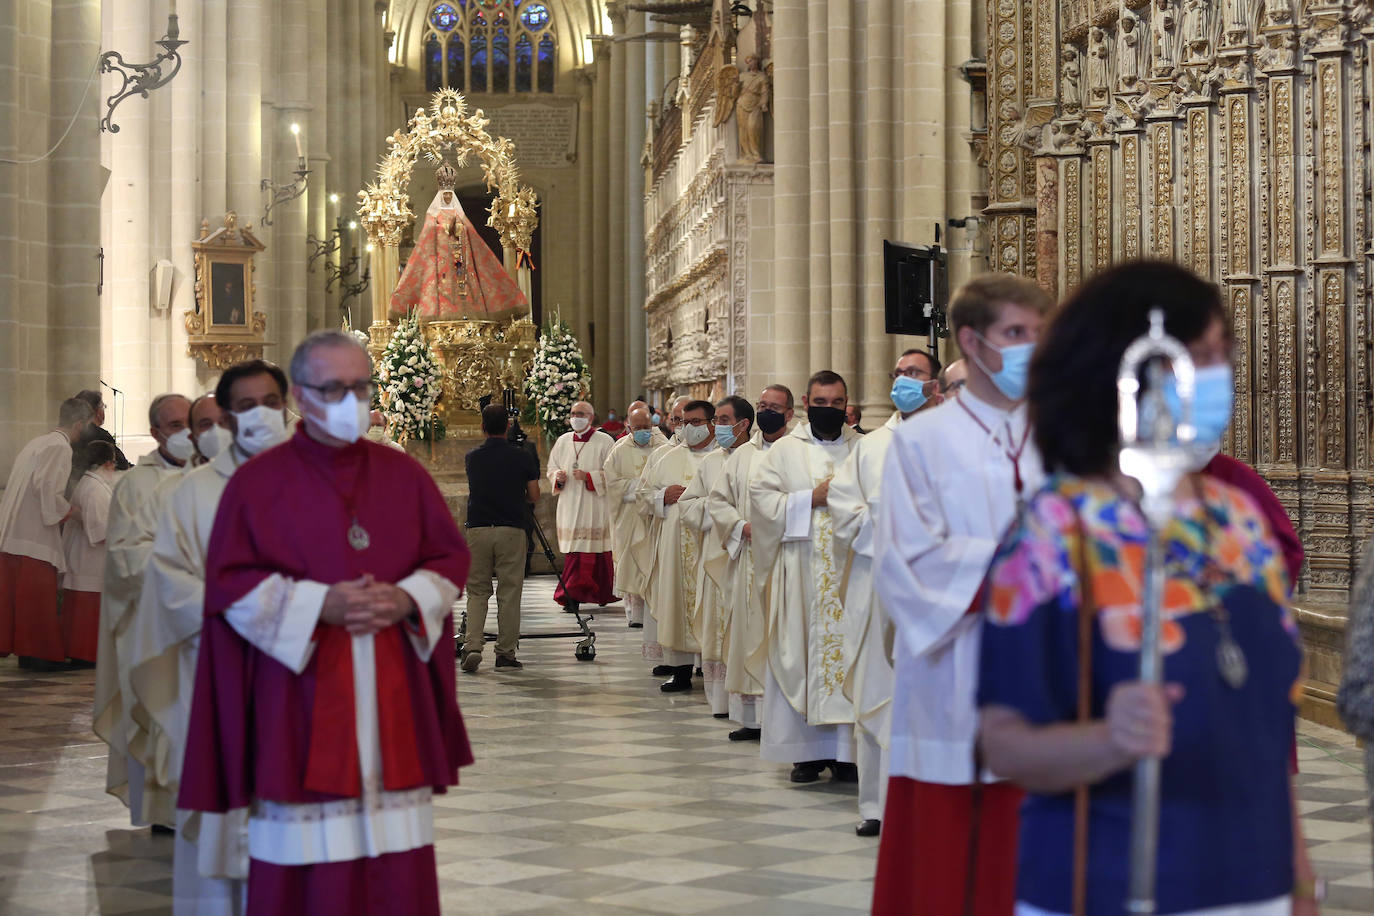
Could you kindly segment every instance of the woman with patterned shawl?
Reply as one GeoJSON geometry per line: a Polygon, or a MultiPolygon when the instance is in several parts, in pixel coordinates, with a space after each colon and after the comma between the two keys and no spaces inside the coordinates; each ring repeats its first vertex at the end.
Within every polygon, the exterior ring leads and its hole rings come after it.
{"type": "MultiPolygon", "coordinates": [[[[1156,913],[1256,916],[1315,912],[1314,888],[1296,812],[1289,764],[1301,657],[1283,557],[1258,506],[1245,492],[1204,474],[1187,474],[1174,495],[1174,516],[1161,534],[1165,561],[1162,687],[1137,681],[1146,531],[1136,481],[1119,473],[1116,376],[1126,346],[1147,330],[1150,310],[1163,309],[1166,331],[1186,345],[1198,369],[1195,417],[1200,443],[1219,442],[1232,410],[1231,332],[1217,288],[1172,264],[1136,263],[1113,268],[1086,283],[1057,313],[1031,364],[1029,399],[1034,435],[1050,477],[1024,509],[989,570],[980,677],[983,749],[988,767],[1028,790],[1021,817],[1016,916],[1043,916],[1075,911],[1075,788],[1089,785],[1085,913],[1122,913],[1127,894],[1133,763],[1145,756],[1163,757],[1156,913]],[[1087,717],[1078,715],[1078,681],[1084,671],[1091,685],[1087,717]],[[1090,659],[1081,667],[1079,644],[1090,644],[1090,659]]],[[[1179,418],[1179,399],[1166,372],[1162,390],[1144,401],[1179,418]]]]}

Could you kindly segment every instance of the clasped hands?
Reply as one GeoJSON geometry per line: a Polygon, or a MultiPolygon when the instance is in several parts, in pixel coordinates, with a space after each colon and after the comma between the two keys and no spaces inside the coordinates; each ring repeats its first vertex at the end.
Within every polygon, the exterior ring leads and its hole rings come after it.
{"type": "Polygon", "coordinates": [[[369,573],[358,579],[336,583],[328,588],[321,614],[322,622],[345,628],[352,636],[371,635],[403,620],[416,610],[415,603],[407,592],[393,584],[378,581],[369,573]]]}

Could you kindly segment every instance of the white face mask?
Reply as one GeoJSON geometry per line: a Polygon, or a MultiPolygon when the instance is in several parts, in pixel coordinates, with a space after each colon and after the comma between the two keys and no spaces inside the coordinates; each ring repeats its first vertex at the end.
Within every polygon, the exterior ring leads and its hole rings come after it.
{"type": "Polygon", "coordinates": [[[164,443],[165,452],[175,460],[184,462],[192,457],[195,452],[195,446],[192,441],[189,428],[185,428],[168,437],[164,443]]]}
{"type": "Polygon", "coordinates": [[[196,446],[202,456],[207,460],[213,459],[233,442],[233,437],[229,430],[216,424],[199,435],[196,441],[196,446]]]}
{"type": "Polygon", "coordinates": [[[322,403],[312,392],[311,396],[324,411],[322,429],[327,435],[347,443],[352,444],[364,436],[370,427],[370,403],[359,399],[351,390],[337,403],[322,403]]]}
{"type": "Polygon", "coordinates": [[[695,448],[699,446],[709,438],[714,436],[713,426],[707,425],[697,426],[685,425],[681,428],[684,441],[690,447],[695,448]]]}
{"type": "Polygon", "coordinates": [[[240,450],[250,456],[255,455],[284,441],[287,437],[286,433],[284,411],[259,405],[246,411],[234,413],[237,429],[235,441],[240,450]]]}
{"type": "Polygon", "coordinates": [[[589,418],[573,416],[569,420],[569,424],[574,431],[578,433],[584,432],[590,424],[589,418]]]}

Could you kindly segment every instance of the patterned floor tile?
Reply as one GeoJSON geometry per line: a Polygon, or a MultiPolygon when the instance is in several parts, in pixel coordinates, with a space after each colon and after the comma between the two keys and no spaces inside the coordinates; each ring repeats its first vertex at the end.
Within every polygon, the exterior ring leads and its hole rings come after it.
{"type": "MultiPolygon", "coordinates": [[[[525,639],[519,649],[525,669],[496,671],[489,663],[458,681],[459,696],[477,758],[457,789],[435,800],[436,854],[445,913],[622,916],[633,913],[841,916],[868,909],[877,841],[855,837],[855,786],[842,784],[792,785],[786,767],[760,761],[757,744],[728,742],[729,725],[709,716],[701,692],[665,697],[639,655],[640,631],[626,629],[618,612],[605,612],[595,622],[598,656],[591,664],[574,659],[572,639],[525,639]]],[[[171,840],[129,827],[120,802],[104,794],[105,748],[89,730],[94,675],[89,670],[30,676],[10,659],[0,661],[0,914],[50,916],[86,913],[166,915],[169,905],[171,840]]],[[[1328,916],[1374,913],[1374,880],[1362,755],[1346,735],[1304,723],[1301,728],[1299,799],[1309,850],[1318,870],[1332,880],[1328,916]]],[[[526,587],[526,631],[566,630],[567,620],[551,608],[552,579],[535,579],[526,587]]]]}

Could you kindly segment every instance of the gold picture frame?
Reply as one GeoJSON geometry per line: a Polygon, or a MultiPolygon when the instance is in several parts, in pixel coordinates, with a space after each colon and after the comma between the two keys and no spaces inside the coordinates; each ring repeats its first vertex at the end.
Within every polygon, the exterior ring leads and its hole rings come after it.
{"type": "Polygon", "coordinates": [[[199,359],[210,369],[221,370],[237,362],[261,357],[265,346],[266,315],[255,310],[254,256],[266,247],[251,231],[250,226],[238,227],[236,212],[230,211],[226,215],[222,226],[212,231],[207,220],[202,222],[200,238],[192,242],[195,265],[195,308],[185,312],[185,323],[188,334],[188,355],[199,359]]]}

